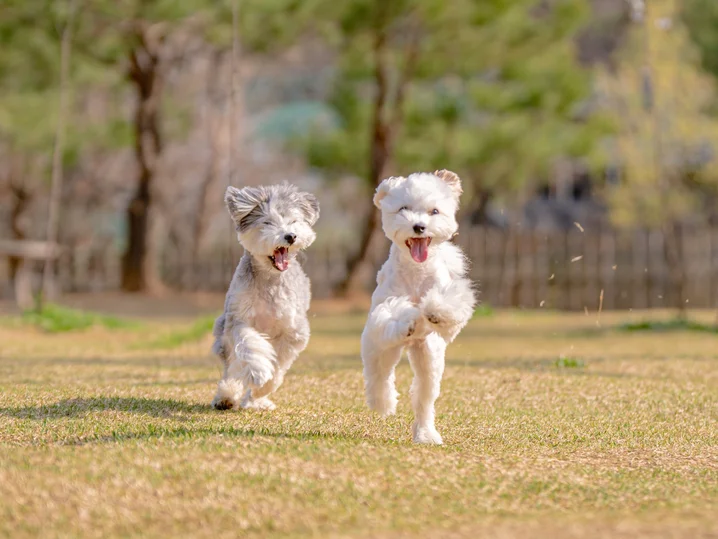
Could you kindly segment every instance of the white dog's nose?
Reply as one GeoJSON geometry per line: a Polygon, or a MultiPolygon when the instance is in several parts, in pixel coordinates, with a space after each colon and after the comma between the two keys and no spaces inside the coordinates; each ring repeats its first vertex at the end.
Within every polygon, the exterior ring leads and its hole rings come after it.
{"type": "Polygon", "coordinates": [[[414,232],[418,234],[421,234],[425,232],[426,228],[426,226],[422,224],[414,224],[413,227],[414,232]]]}
{"type": "Polygon", "coordinates": [[[296,238],[296,234],[292,233],[289,233],[284,236],[284,238],[290,246],[291,245],[295,242],[296,238]]]}

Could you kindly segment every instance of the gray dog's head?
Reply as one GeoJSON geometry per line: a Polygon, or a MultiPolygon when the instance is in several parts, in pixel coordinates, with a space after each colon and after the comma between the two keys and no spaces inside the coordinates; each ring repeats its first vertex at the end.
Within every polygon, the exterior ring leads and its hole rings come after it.
{"type": "Polygon", "coordinates": [[[280,185],[237,188],[229,186],[225,194],[225,202],[232,218],[235,223],[239,241],[244,248],[259,260],[267,260],[277,271],[285,271],[298,251],[305,249],[315,240],[316,234],[312,228],[319,216],[319,205],[315,196],[309,193],[299,191],[294,185],[280,185]]]}

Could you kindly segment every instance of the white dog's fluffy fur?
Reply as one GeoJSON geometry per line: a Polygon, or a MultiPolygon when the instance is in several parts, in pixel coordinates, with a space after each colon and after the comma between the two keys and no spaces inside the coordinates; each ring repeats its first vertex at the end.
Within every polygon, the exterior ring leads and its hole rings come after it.
{"type": "Polygon", "coordinates": [[[310,281],[295,258],[297,253],[310,245],[316,237],[312,228],[319,216],[319,206],[316,198],[289,185],[263,187],[227,188],[225,202],[237,229],[238,239],[246,251],[237,267],[226,296],[224,313],[215,321],[213,351],[222,360],[224,372],[212,404],[217,409],[243,408],[274,409],[275,405],[267,397],[280,386],[287,371],[309,341],[310,333],[307,312],[310,302],[310,281]]]}
{"type": "Polygon", "coordinates": [[[373,202],[381,210],[383,230],[392,243],[389,257],[377,275],[377,287],[372,297],[371,309],[362,335],[361,346],[367,402],[369,407],[383,415],[395,414],[397,403],[394,370],[405,347],[415,376],[410,390],[415,419],[412,430],[414,443],[442,444],[442,439],[435,427],[434,404],[439,395],[447,344],[453,341],[472,316],[476,301],[471,282],[466,277],[466,260],[460,249],[449,241],[459,229],[455,218],[462,189],[458,175],[444,170],[434,173],[416,173],[406,177],[394,177],[384,180],[377,189],[373,202]]]}

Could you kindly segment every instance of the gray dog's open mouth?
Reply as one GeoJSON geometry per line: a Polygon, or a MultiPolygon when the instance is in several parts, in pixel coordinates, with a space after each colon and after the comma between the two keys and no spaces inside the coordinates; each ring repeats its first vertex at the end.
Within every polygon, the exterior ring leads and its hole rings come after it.
{"type": "Polygon", "coordinates": [[[272,263],[274,267],[280,271],[284,271],[288,268],[289,264],[289,249],[285,247],[279,247],[274,250],[273,255],[268,257],[272,263]]]}
{"type": "Polygon", "coordinates": [[[428,259],[428,249],[432,239],[428,237],[422,237],[420,238],[409,238],[406,242],[407,247],[409,247],[411,255],[415,262],[422,263],[428,259]]]}

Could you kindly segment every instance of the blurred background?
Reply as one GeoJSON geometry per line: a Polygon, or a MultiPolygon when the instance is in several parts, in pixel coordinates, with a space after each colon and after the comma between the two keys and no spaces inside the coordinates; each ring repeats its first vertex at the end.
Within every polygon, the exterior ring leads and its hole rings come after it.
{"type": "Polygon", "coordinates": [[[583,310],[658,308],[712,308],[718,305],[718,2],[710,0],[208,0],[3,0],[0,10],[0,294],[4,304],[30,309],[42,298],[134,292],[154,296],[225,292],[241,252],[221,198],[226,187],[289,181],[318,194],[322,209],[317,242],[309,249],[305,264],[317,298],[362,297],[369,293],[388,246],[371,203],[374,188],[384,177],[447,168],[459,173],[464,185],[458,241],[472,260],[472,277],[480,282],[485,306],[583,310]]]}

